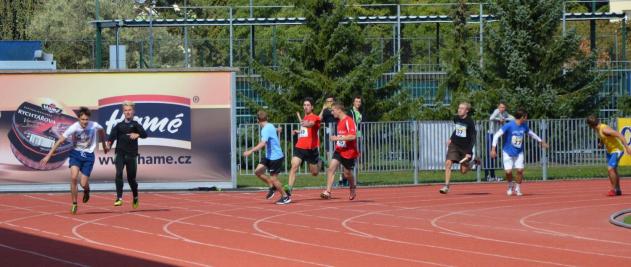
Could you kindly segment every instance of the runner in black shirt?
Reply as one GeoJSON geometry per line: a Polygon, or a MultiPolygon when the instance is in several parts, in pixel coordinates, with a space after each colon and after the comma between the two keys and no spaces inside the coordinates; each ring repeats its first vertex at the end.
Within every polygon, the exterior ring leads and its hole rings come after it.
{"type": "Polygon", "coordinates": [[[466,174],[471,169],[469,163],[473,157],[473,147],[475,143],[476,135],[475,124],[468,114],[471,108],[470,104],[466,102],[459,103],[458,111],[458,115],[453,118],[455,128],[448,142],[448,148],[445,166],[445,183],[444,188],[440,189],[440,193],[445,194],[449,192],[449,185],[451,176],[452,166],[453,163],[459,163],[461,173],[466,174]]]}
{"type": "Polygon", "coordinates": [[[122,199],[123,189],[123,169],[126,168],[128,182],[133,194],[133,199],[132,208],[138,208],[138,184],[136,180],[138,149],[138,138],[146,138],[147,134],[144,128],[138,122],[133,120],[134,116],[134,103],[130,101],[126,101],[122,104],[122,108],[125,119],[117,124],[112,130],[109,136],[109,146],[116,142],[115,156],[116,178],[115,180],[116,184],[117,197],[114,204],[116,206],[121,206],[123,203],[122,199]]]}

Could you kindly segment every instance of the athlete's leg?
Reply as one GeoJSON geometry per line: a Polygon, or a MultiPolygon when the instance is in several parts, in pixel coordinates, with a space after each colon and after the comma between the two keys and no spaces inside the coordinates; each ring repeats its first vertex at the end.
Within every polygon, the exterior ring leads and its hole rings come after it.
{"type": "Polygon", "coordinates": [[[123,193],[123,188],[124,184],[123,179],[123,170],[125,166],[124,157],[125,159],[124,155],[120,154],[116,154],[115,158],[115,162],[116,174],[115,179],[116,189],[117,199],[122,199],[123,193]]]}
{"type": "Polygon", "coordinates": [[[288,179],[288,186],[290,190],[292,189],[295,183],[296,178],[296,174],[302,163],[302,159],[301,159],[298,157],[294,156],[291,160],[291,166],[288,179]]]}
{"type": "Polygon", "coordinates": [[[330,160],[329,166],[327,172],[327,183],[326,192],[331,192],[335,174],[337,169],[340,165],[340,162],[336,159],[334,158],[330,160]]]}
{"type": "Polygon", "coordinates": [[[136,198],[138,197],[138,184],[136,180],[137,170],[137,160],[135,156],[125,156],[125,165],[128,183],[132,191],[133,197],[136,198]]]}
{"type": "Polygon", "coordinates": [[[451,177],[452,172],[452,168],[453,162],[450,160],[446,160],[445,165],[445,185],[449,185],[451,177]]]}
{"type": "Polygon", "coordinates": [[[271,181],[269,177],[266,175],[265,174],[266,169],[265,165],[261,164],[258,164],[255,170],[255,175],[262,181],[268,185],[268,187],[272,187],[274,186],[271,181]]]}
{"type": "Polygon", "coordinates": [[[278,173],[274,173],[270,175],[270,182],[278,192],[280,192],[283,198],[287,196],[285,190],[284,192],[283,187],[281,183],[278,178],[278,173]]]}
{"type": "Polygon", "coordinates": [[[71,196],[72,203],[77,203],[78,188],[77,185],[79,172],[79,167],[74,165],[70,167],[71,175],[71,180],[70,184],[71,196]]]}

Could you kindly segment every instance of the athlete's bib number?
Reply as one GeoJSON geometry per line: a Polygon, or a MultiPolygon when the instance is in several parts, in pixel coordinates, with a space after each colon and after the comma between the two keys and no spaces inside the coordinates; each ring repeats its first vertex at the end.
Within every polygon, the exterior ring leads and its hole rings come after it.
{"type": "Polygon", "coordinates": [[[344,148],[346,147],[346,141],[340,141],[342,140],[336,142],[337,147],[344,148]]]}
{"type": "Polygon", "coordinates": [[[467,127],[463,125],[457,124],[456,125],[455,132],[456,136],[464,138],[468,137],[467,136],[467,127]]]}
{"type": "Polygon", "coordinates": [[[309,129],[305,127],[301,127],[300,130],[299,134],[299,138],[301,138],[308,137],[309,135],[308,130],[309,129]]]}
{"type": "Polygon", "coordinates": [[[512,145],[517,148],[521,148],[523,143],[523,137],[521,136],[514,136],[516,135],[512,136],[511,141],[512,145]]]}

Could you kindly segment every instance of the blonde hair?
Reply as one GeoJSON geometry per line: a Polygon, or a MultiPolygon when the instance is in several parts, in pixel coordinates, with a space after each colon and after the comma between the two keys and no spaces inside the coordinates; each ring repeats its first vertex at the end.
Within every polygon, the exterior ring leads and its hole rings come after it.
{"type": "Polygon", "coordinates": [[[470,103],[465,101],[466,102],[460,102],[459,105],[464,105],[466,107],[467,111],[470,111],[471,109],[471,105],[470,103]]]}
{"type": "Polygon", "coordinates": [[[122,103],[121,107],[122,105],[122,109],[123,108],[127,106],[131,107],[133,110],[135,107],[135,103],[131,101],[127,100],[126,100],[122,103]]]}

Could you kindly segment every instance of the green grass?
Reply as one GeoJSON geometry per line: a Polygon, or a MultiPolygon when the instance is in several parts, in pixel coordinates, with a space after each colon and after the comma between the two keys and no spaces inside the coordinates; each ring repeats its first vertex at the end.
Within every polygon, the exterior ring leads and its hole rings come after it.
{"type": "MultiPolygon", "coordinates": [[[[605,166],[583,166],[561,167],[553,166],[548,168],[548,180],[563,179],[596,178],[607,178],[607,171],[605,166]]],[[[359,180],[362,185],[392,185],[413,184],[413,171],[398,171],[400,172],[376,173],[359,173],[359,180]]],[[[295,187],[321,187],[325,186],[325,173],[321,172],[316,178],[310,175],[298,175],[296,182],[295,187]]],[[[419,171],[419,183],[440,183],[444,181],[444,171],[419,171]]],[[[238,175],[238,187],[261,187],[266,186],[258,178],[252,175],[238,175]]],[[[470,182],[477,181],[475,169],[464,176],[458,172],[454,172],[452,178],[452,182],[470,182]]],[[[525,179],[530,180],[542,180],[542,167],[526,167],[525,175],[525,179]]],[[[619,174],[623,177],[631,176],[631,168],[627,167],[619,167],[619,174]]],[[[284,173],[279,176],[284,185],[287,183],[287,174],[284,173]]],[[[496,170],[496,174],[503,177],[505,176],[502,170],[496,170]]],[[[484,176],[483,170],[480,176],[484,176]]],[[[485,177],[482,177],[483,182],[485,177]]]]}
{"type": "Polygon", "coordinates": [[[625,217],[624,222],[624,223],[629,224],[631,224],[631,215],[629,215],[625,217]]]}

